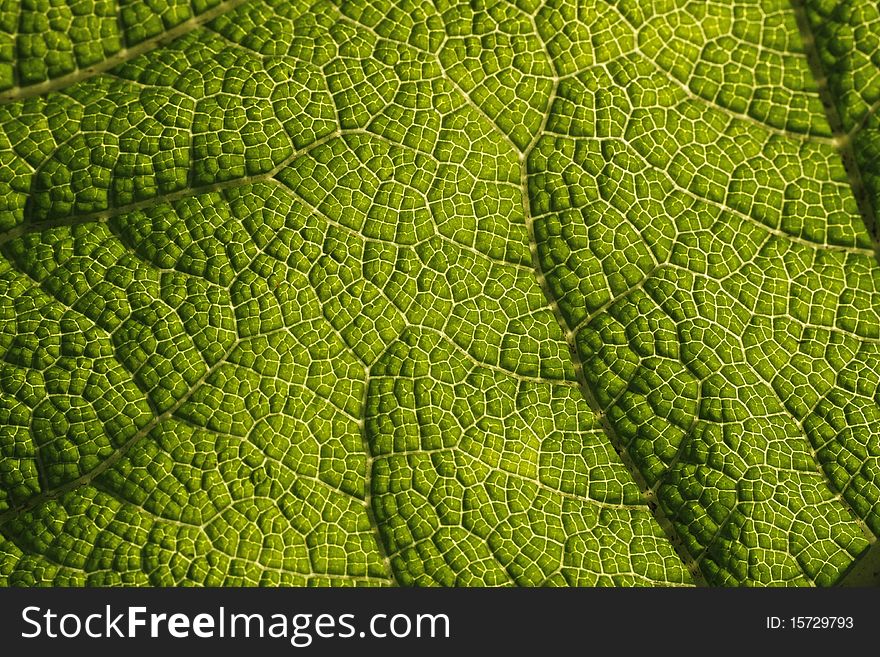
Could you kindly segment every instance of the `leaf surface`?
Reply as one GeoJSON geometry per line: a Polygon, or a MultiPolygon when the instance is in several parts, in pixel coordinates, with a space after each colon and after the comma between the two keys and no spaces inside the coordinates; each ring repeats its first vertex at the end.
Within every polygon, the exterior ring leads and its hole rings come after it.
{"type": "Polygon", "coordinates": [[[25,20],[25,5],[2,14],[8,74],[0,75],[0,512],[0,581],[6,584],[617,585],[831,585],[855,568],[880,533],[880,278],[871,231],[877,199],[877,4],[773,1],[714,3],[559,0],[486,3],[232,0],[211,5],[69,4],[48,24],[25,20]],[[66,13],[108,23],[99,48],[66,13]],[[52,49],[39,76],[26,42],[52,49]]]}

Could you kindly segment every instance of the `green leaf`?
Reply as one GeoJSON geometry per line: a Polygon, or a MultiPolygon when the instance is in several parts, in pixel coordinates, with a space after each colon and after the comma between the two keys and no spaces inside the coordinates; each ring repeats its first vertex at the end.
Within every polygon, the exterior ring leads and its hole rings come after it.
{"type": "Polygon", "coordinates": [[[0,12],[0,583],[8,585],[361,585],[832,585],[857,572],[880,530],[880,279],[872,232],[880,193],[876,3],[765,0],[713,3],[570,0],[480,2],[231,0],[211,3],[26,3],[0,12]]]}

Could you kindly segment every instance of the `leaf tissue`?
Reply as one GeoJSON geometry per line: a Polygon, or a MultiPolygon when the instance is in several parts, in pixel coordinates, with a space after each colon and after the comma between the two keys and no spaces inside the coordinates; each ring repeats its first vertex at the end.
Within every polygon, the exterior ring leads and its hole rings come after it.
{"type": "Polygon", "coordinates": [[[850,581],[880,535],[880,271],[876,221],[880,200],[880,5],[871,0],[31,0],[0,5],[0,585],[833,585],[850,581]]]}

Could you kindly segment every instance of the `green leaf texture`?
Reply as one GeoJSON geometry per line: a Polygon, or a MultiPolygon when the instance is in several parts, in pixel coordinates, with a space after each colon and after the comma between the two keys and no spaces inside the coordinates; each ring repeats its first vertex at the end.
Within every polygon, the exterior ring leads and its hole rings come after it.
{"type": "Polygon", "coordinates": [[[0,585],[834,585],[858,567],[880,535],[880,290],[875,221],[880,197],[880,8],[869,0],[516,0],[214,0],[29,0],[0,6],[0,585]]]}

